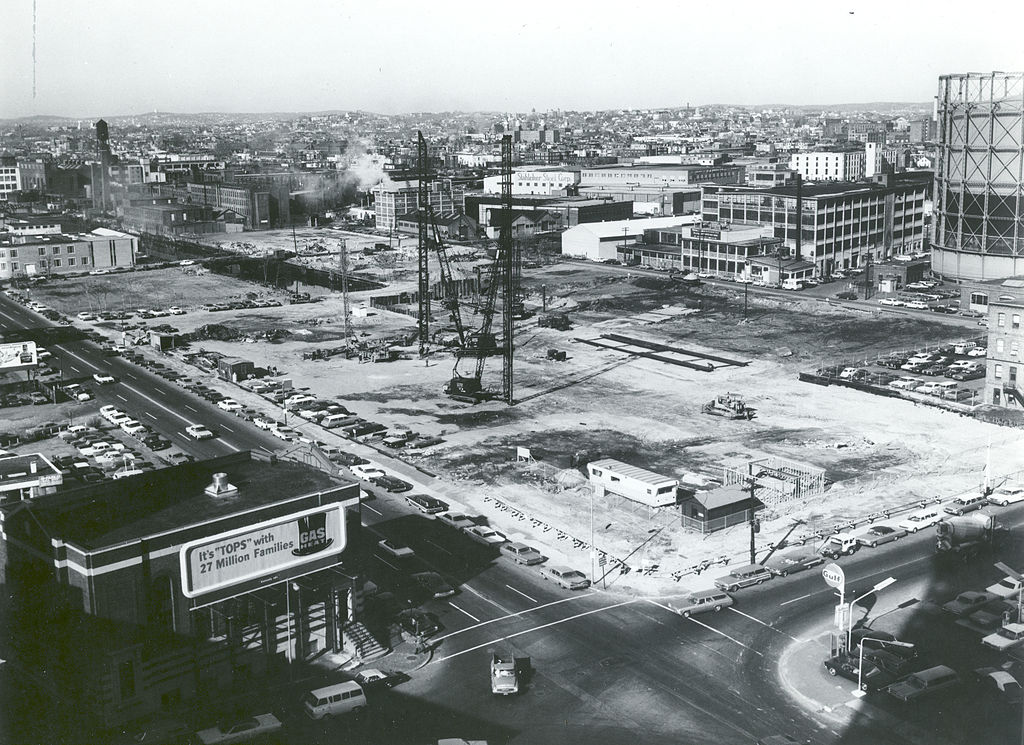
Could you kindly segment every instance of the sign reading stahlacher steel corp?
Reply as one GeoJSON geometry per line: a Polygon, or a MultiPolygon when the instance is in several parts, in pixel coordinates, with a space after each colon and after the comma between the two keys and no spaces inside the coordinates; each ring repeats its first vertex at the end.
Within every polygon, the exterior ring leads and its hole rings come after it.
{"type": "Polygon", "coordinates": [[[346,547],[346,537],[344,508],[338,504],[316,507],[215,536],[186,543],[180,548],[180,563],[183,595],[193,598],[265,576],[277,573],[339,553],[346,547]]]}

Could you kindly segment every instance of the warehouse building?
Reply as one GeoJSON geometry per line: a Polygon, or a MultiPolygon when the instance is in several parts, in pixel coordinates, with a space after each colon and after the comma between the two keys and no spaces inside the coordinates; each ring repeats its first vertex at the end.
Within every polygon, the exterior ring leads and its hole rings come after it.
{"type": "Polygon", "coordinates": [[[636,244],[644,235],[645,231],[660,228],[666,229],[699,223],[699,215],[656,217],[582,224],[567,230],[561,236],[562,255],[596,261],[618,260],[626,262],[631,261],[636,244]]]}

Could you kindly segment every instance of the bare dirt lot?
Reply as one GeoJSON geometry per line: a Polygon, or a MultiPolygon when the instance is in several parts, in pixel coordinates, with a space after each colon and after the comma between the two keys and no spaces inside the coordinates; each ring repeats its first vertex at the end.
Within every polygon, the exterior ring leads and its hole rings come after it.
{"type": "MultiPolygon", "coordinates": [[[[449,482],[448,495],[507,530],[543,545],[551,543],[549,534],[525,521],[512,523],[484,497],[497,498],[571,535],[590,539],[590,491],[567,466],[571,455],[614,458],[698,485],[722,480],[723,467],[775,454],[822,468],[834,484],[822,499],[770,509],[759,541],[775,541],[797,517],[811,530],[937,495],[953,495],[979,485],[988,459],[996,475],[1024,470],[1020,433],[910,401],[878,397],[851,389],[810,385],[796,379],[799,371],[978,335],[978,327],[962,319],[887,312],[854,304],[843,307],[799,295],[745,296],[740,286],[686,288],[660,275],[635,275],[624,268],[562,263],[527,272],[528,303],[569,310],[575,328],[568,332],[538,327],[535,317],[517,325],[515,407],[490,402],[474,406],[452,401],[440,392],[452,373],[453,356],[440,352],[422,361],[412,347],[402,348],[408,358],[380,365],[339,357],[318,361],[302,360],[303,352],[343,336],[341,301],[337,294],[318,304],[211,314],[202,312],[167,319],[184,331],[212,322],[230,325],[246,336],[271,326],[292,332],[281,342],[207,341],[201,346],[274,368],[323,397],[341,398],[361,417],[445,438],[445,444],[417,457],[419,466],[449,482]],[[576,341],[611,332],[733,358],[750,364],[699,371],[601,349],[576,341]],[[726,391],[739,394],[758,414],[752,421],[730,421],[701,414],[701,404],[726,391]],[[638,315],[668,306],[698,311],[651,324],[638,315]],[[516,446],[529,447],[541,464],[516,464],[516,446]],[[551,348],[567,351],[564,363],[546,359],[551,348]]],[[[675,510],[653,511],[610,497],[596,502],[595,546],[637,565],[661,565],[651,582],[712,555],[742,556],[748,532],[743,525],[707,537],[682,530],[675,510]]],[[[132,276],[82,278],[81,285],[122,282],[133,303],[196,305],[214,294],[243,296],[255,287],[217,276],[189,277],[174,269],[132,276]]],[[[413,317],[380,311],[352,321],[358,339],[384,337],[415,329],[413,317]]],[[[53,288],[58,301],[77,308],[100,289],[69,291],[71,281],[33,291],[44,303],[53,288]]],[[[500,358],[488,359],[483,377],[490,387],[500,387],[500,358]]],[[[589,554],[555,545],[566,559],[585,569],[589,554]]],[[[618,580],[618,587],[653,588],[634,573],[618,580]]],[[[108,305],[118,292],[111,287],[104,296],[108,305]]],[[[366,296],[353,293],[353,306],[366,296]]]]}

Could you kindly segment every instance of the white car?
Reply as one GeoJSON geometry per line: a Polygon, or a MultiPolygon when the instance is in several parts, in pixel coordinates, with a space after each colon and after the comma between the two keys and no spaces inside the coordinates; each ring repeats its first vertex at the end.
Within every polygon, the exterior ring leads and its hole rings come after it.
{"type": "Polygon", "coordinates": [[[183,315],[187,312],[181,308],[177,306],[171,306],[168,310],[169,314],[174,315],[183,315]]]}
{"type": "Polygon", "coordinates": [[[1013,577],[1007,576],[998,582],[986,588],[986,592],[990,593],[1004,599],[1010,598],[1014,596],[1019,596],[1023,582],[1013,577]]]}
{"type": "Polygon", "coordinates": [[[218,401],[217,406],[223,410],[231,412],[238,411],[243,408],[241,404],[235,400],[230,398],[226,398],[218,401]]]}
{"type": "Polygon", "coordinates": [[[255,417],[252,422],[255,427],[262,430],[270,430],[276,426],[276,422],[264,417],[255,417]]]}
{"type": "Polygon", "coordinates": [[[545,579],[554,581],[564,588],[570,590],[585,589],[590,586],[590,582],[583,573],[566,567],[547,567],[541,570],[540,574],[545,579]]]}
{"type": "Polygon", "coordinates": [[[234,723],[221,725],[199,731],[195,734],[203,745],[227,745],[231,743],[247,742],[258,739],[268,733],[281,729],[283,725],[273,714],[262,714],[234,723]]]}
{"type": "Polygon", "coordinates": [[[119,469],[114,472],[113,477],[116,480],[138,475],[145,473],[143,470],[130,466],[119,469]]]}
{"type": "Polygon", "coordinates": [[[508,541],[507,537],[501,533],[487,526],[475,525],[464,529],[464,533],[471,539],[486,546],[498,546],[508,541]]]}
{"type": "Polygon", "coordinates": [[[209,439],[214,437],[214,433],[204,426],[199,424],[193,424],[186,427],[186,433],[194,439],[199,440],[209,439]]]}
{"type": "Polygon", "coordinates": [[[410,548],[406,546],[398,544],[388,539],[383,539],[378,542],[378,546],[385,552],[397,558],[410,557],[414,555],[414,551],[410,548]]]}
{"type": "Polygon", "coordinates": [[[898,527],[911,533],[915,533],[922,528],[924,528],[934,525],[942,520],[944,515],[938,507],[927,508],[911,515],[906,519],[898,524],[898,527]]]}
{"type": "Polygon", "coordinates": [[[109,417],[115,414],[123,413],[116,407],[112,405],[105,405],[99,408],[99,412],[102,417],[109,420],[109,417]]]}
{"type": "Polygon", "coordinates": [[[93,374],[94,381],[98,384],[112,384],[116,382],[115,378],[108,374],[98,373],[93,374]]]}
{"type": "Polygon", "coordinates": [[[920,379],[911,377],[901,377],[896,380],[890,382],[888,387],[904,390],[913,390],[920,386],[922,382],[920,379]]]}
{"type": "Polygon", "coordinates": [[[116,411],[105,418],[113,425],[119,426],[123,423],[132,419],[126,412],[116,411]]]}
{"type": "Polygon", "coordinates": [[[286,426],[280,426],[276,425],[271,427],[269,431],[274,436],[287,442],[292,442],[298,438],[298,432],[291,428],[286,426]]]}
{"type": "Polygon", "coordinates": [[[362,465],[352,465],[349,469],[357,478],[365,480],[371,480],[371,479],[386,475],[385,472],[375,465],[369,464],[364,464],[362,465]]]}
{"type": "Polygon", "coordinates": [[[918,393],[933,395],[941,394],[943,383],[940,382],[930,381],[915,388],[914,391],[918,393]]]}
{"type": "Polygon", "coordinates": [[[195,260],[183,260],[179,262],[180,267],[181,266],[190,266],[195,264],[195,260]]]}
{"type": "Polygon", "coordinates": [[[436,518],[439,522],[443,523],[458,530],[463,530],[474,525],[473,521],[466,514],[455,512],[446,512],[448,513],[438,514],[436,518]]]}
{"type": "Polygon", "coordinates": [[[971,357],[987,357],[987,347],[976,347],[967,351],[966,356],[971,357]]]}
{"type": "Polygon", "coordinates": [[[894,298],[883,298],[878,301],[881,305],[900,307],[904,305],[904,302],[894,298]]]}
{"type": "Polygon", "coordinates": [[[133,419],[129,419],[129,420],[119,425],[120,427],[126,434],[133,435],[146,429],[145,425],[133,419]]]}
{"type": "Polygon", "coordinates": [[[1004,485],[996,490],[988,496],[988,503],[1003,506],[1024,501],[1024,487],[1013,485],[1004,485]]]}
{"type": "Polygon", "coordinates": [[[1005,651],[1024,644],[1024,624],[1020,623],[1011,623],[1002,627],[994,633],[987,636],[982,639],[983,644],[999,651],[1005,651]]]}
{"type": "Polygon", "coordinates": [[[905,307],[909,309],[914,309],[927,310],[929,307],[927,303],[920,301],[913,300],[905,303],[905,307]]]}

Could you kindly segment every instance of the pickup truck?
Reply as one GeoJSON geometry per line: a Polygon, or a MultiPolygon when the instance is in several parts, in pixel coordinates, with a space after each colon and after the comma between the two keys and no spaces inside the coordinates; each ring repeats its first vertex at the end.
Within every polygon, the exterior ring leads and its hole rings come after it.
{"type": "Polygon", "coordinates": [[[492,692],[499,695],[511,695],[519,692],[519,677],[514,657],[512,655],[493,653],[490,668],[492,692]]]}

